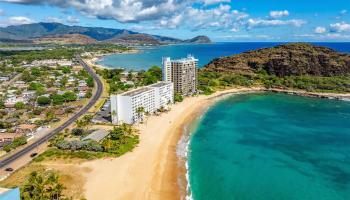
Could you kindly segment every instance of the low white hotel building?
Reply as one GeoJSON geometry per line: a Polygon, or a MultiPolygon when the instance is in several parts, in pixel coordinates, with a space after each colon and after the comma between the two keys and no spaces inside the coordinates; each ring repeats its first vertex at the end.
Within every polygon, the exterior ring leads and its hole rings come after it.
{"type": "Polygon", "coordinates": [[[159,82],[154,84],[140,88],[129,91],[121,94],[115,95],[111,95],[111,115],[113,124],[121,124],[123,123],[132,124],[140,122],[143,118],[145,113],[151,114],[155,112],[162,107],[165,108],[169,105],[173,103],[174,95],[174,87],[173,83],[169,82],[159,82]],[[144,113],[139,113],[138,109],[142,107],[144,109],[144,113]]]}

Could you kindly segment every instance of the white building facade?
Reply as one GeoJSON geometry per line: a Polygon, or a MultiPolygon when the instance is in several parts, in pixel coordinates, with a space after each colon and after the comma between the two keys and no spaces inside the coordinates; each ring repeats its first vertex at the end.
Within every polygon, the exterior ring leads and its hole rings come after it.
{"type": "Polygon", "coordinates": [[[124,123],[131,124],[137,123],[143,121],[144,115],[148,113],[151,114],[155,112],[162,107],[165,108],[169,105],[173,103],[174,94],[173,83],[169,82],[160,82],[144,87],[140,88],[117,95],[111,95],[111,108],[112,124],[120,124],[124,123]]]}
{"type": "Polygon", "coordinates": [[[196,93],[197,89],[197,77],[198,59],[197,59],[190,55],[188,55],[187,58],[180,59],[176,60],[171,60],[171,58],[170,57],[166,57],[162,59],[163,81],[169,82],[173,82],[174,84],[174,89],[175,93],[178,93],[184,95],[190,95],[196,93]]]}

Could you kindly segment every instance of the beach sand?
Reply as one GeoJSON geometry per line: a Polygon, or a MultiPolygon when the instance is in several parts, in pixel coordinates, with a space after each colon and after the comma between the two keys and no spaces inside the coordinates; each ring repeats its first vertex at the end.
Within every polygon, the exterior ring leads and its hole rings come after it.
{"type": "Polygon", "coordinates": [[[118,158],[112,158],[96,160],[82,163],[80,167],[91,169],[84,173],[85,185],[85,197],[89,200],[99,199],[100,200],[114,200],[125,199],[130,200],[165,199],[169,200],[174,199],[184,199],[185,195],[186,183],[180,183],[179,177],[183,177],[185,172],[184,167],[179,166],[176,150],[177,144],[183,132],[183,127],[192,121],[212,104],[217,98],[230,93],[238,93],[262,90],[259,88],[241,88],[237,89],[232,89],[220,92],[207,96],[202,95],[194,97],[185,98],[183,102],[175,104],[168,113],[164,113],[159,116],[150,116],[144,124],[136,125],[140,132],[140,143],[134,150],[118,158]]]}

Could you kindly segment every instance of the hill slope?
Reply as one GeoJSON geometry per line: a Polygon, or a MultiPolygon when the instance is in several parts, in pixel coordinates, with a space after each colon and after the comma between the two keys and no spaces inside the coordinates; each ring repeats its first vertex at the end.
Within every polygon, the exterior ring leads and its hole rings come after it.
{"type": "Polygon", "coordinates": [[[294,75],[298,76],[302,75],[321,76],[336,76],[345,75],[350,73],[350,55],[348,54],[340,53],[325,47],[314,46],[310,44],[302,43],[291,43],[270,48],[266,48],[247,52],[241,54],[225,57],[215,59],[205,66],[203,71],[222,72],[229,72],[252,73],[264,70],[271,75],[275,75],[280,77],[294,75]]]}
{"type": "Polygon", "coordinates": [[[94,39],[88,36],[87,36],[80,34],[65,34],[61,35],[55,35],[45,36],[34,40],[34,43],[50,43],[69,44],[90,44],[97,43],[97,40],[94,39]]]}
{"type": "MultiPolygon", "coordinates": [[[[129,40],[131,44],[163,44],[191,42],[197,43],[201,39],[191,40],[183,40],[175,38],[140,33],[124,29],[117,29],[97,27],[70,26],[58,23],[45,23],[41,23],[27,24],[23,25],[4,27],[6,28],[0,28],[0,40],[8,41],[23,40],[40,40],[40,38],[57,37],[61,38],[62,41],[64,37],[71,38],[70,34],[77,34],[89,37],[97,41],[109,42],[114,43],[125,43],[128,44],[129,40]]],[[[82,37],[83,41],[79,41],[75,40],[79,43],[83,43],[87,39],[82,37]]]]}
{"type": "Polygon", "coordinates": [[[211,43],[211,40],[206,36],[198,36],[191,39],[185,40],[184,39],[184,43],[211,43]]]}

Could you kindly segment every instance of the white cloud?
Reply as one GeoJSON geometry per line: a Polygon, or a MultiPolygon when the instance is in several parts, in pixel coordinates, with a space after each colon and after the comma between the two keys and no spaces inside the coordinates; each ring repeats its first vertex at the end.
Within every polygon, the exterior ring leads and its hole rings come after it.
{"type": "Polygon", "coordinates": [[[166,28],[176,28],[180,26],[186,27],[194,31],[200,29],[216,29],[214,30],[231,29],[234,25],[234,24],[249,16],[248,14],[236,10],[232,11],[230,6],[222,4],[214,8],[208,9],[202,9],[190,7],[187,7],[183,12],[173,16],[169,18],[164,18],[158,23],[159,27],[166,28]]]}
{"type": "Polygon", "coordinates": [[[222,3],[229,3],[232,1],[230,0],[203,0],[203,3],[206,5],[210,5],[222,3]]]}
{"type": "Polygon", "coordinates": [[[333,32],[350,32],[350,24],[348,24],[344,22],[339,22],[341,23],[330,24],[330,30],[333,32]]]}
{"type": "Polygon", "coordinates": [[[147,21],[154,20],[159,20],[165,17],[171,17],[184,10],[188,5],[191,5],[195,2],[192,0],[0,0],[5,2],[25,4],[41,4],[55,6],[64,8],[71,7],[75,8],[78,11],[88,16],[92,16],[96,17],[100,19],[114,19],[122,23],[135,22],[147,21]]]}
{"type": "Polygon", "coordinates": [[[247,27],[248,29],[266,27],[272,27],[288,25],[296,27],[299,27],[305,24],[306,22],[306,21],[298,19],[284,20],[278,20],[274,19],[270,20],[262,19],[251,19],[253,18],[249,19],[247,23],[247,27]]]}
{"type": "Polygon", "coordinates": [[[315,33],[320,34],[325,33],[326,32],[326,28],[322,27],[316,27],[314,30],[315,33]]]}
{"type": "Polygon", "coordinates": [[[280,11],[270,11],[270,14],[269,12],[270,17],[275,19],[278,18],[289,16],[289,11],[287,10],[284,10],[280,11]]]}
{"type": "Polygon", "coordinates": [[[68,16],[66,22],[67,20],[67,22],[72,24],[79,23],[79,19],[75,17],[71,16],[68,16]]]}
{"type": "Polygon", "coordinates": [[[336,41],[343,40],[348,40],[350,39],[350,35],[348,34],[332,33],[328,33],[326,34],[300,34],[294,35],[294,37],[301,38],[306,38],[308,39],[321,41],[328,40],[332,40],[336,41]]]}
{"type": "Polygon", "coordinates": [[[46,22],[63,23],[63,20],[59,18],[50,16],[48,17],[47,17],[43,20],[46,22]]]}
{"type": "Polygon", "coordinates": [[[238,34],[236,35],[228,35],[220,36],[217,38],[226,39],[233,39],[233,40],[237,39],[254,40],[264,40],[273,39],[273,37],[268,35],[261,35],[257,34],[259,35],[251,34],[238,34]]]}
{"type": "Polygon", "coordinates": [[[10,17],[6,19],[0,21],[0,25],[1,27],[5,27],[13,25],[17,25],[30,24],[35,22],[35,21],[29,18],[22,16],[12,16],[14,17],[10,17]]]}
{"type": "Polygon", "coordinates": [[[1,16],[5,15],[5,11],[2,9],[0,9],[0,16],[1,16]]]}
{"type": "Polygon", "coordinates": [[[246,18],[249,17],[249,13],[248,15],[247,13],[236,10],[233,10],[232,12],[233,14],[236,18],[236,20],[241,20],[246,18]]]}

